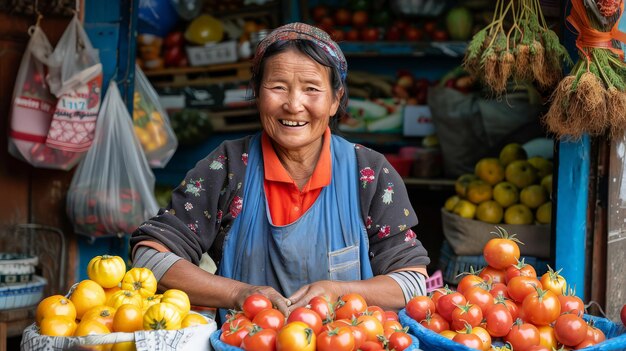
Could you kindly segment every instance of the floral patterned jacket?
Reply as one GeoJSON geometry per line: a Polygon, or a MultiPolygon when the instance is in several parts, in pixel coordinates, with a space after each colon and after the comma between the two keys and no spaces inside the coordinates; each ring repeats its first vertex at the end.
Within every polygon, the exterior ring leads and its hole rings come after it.
{"type": "MultiPolygon", "coordinates": [[[[243,187],[251,136],[240,139],[225,141],[205,158],[199,161],[173,193],[169,208],[160,210],[157,215],[144,223],[134,232],[130,242],[132,246],[144,240],[152,240],[164,245],[177,255],[198,265],[203,252],[207,252],[218,265],[221,258],[224,238],[234,220],[240,214],[244,200],[243,187]]],[[[403,181],[382,154],[355,143],[356,158],[359,170],[360,192],[361,215],[369,237],[369,255],[374,275],[385,274],[401,268],[427,265],[430,261],[424,248],[411,228],[417,225],[417,217],[413,210],[403,181]]]]}

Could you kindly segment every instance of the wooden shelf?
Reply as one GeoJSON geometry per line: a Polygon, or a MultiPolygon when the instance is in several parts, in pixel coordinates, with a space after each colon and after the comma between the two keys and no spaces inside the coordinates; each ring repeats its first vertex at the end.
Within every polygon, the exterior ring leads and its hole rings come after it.
{"type": "Polygon", "coordinates": [[[426,187],[431,189],[454,188],[455,181],[454,179],[434,178],[414,178],[408,177],[410,178],[403,178],[404,182],[406,186],[422,187],[426,187]]]}
{"type": "Polygon", "coordinates": [[[226,82],[249,81],[251,78],[251,61],[242,61],[240,62],[204,66],[177,68],[168,68],[157,70],[146,70],[145,73],[153,85],[159,87],[181,87],[213,84],[217,84],[226,82]]]}
{"type": "Polygon", "coordinates": [[[457,42],[453,41],[447,42],[408,42],[404,41],[394,42],[381,42],[346,41],[338,43],[346,56],[357,57],[397,56],[414,56],[418,57],[429,56],[438,56],[463,57],[468,43],[466,42],[457,42]]]}

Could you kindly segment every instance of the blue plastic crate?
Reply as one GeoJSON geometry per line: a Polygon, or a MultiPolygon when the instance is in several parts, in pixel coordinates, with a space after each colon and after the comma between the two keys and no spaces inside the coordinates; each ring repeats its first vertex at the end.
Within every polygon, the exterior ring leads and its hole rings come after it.
{"type": "MultiPolygon", "coordinates": [[[[221,337],[222,332],[221,330],[217,330],[210,335],[210,341],[211,345],[215,351],[240,351],[243,349],[236,347],[226,344],[220,340],[220,335],[221,337]]],[[[404,350],[408,351],[420,351],[418,338],[415,335],[409,334],[413,341],[411,345],[404,350]]]]}
{"type": "MultiPolygon", "coordinates": [[[[407,315],[405,309],[399,312],[399,320],[402,325],[409,328],[409,333],[417,338],[421,346],[424,350],[437,351],[470,351],[475,350],[452,341],[424,327],[416,321],[407,315]]],[[[593,320],[596,327],[603,331],[607,339],[602,343],[580,350],[589,351],[601,351],[626,350],[626,329],[623,325],[615,323],[605,318],[597,317],[589,315],[584,315],[585,320],[593,320]]]]}
{"type": "MultiPolygon", "coordinates": [[[[443,279],[447,284],[457,285],[461,278],[460,274],[464,272],[469,272],[471,267],[477,270],[488,265],[482,255],[472,256],[457,256],[453,251],[451,247],[447,241],[444,241],[441,248],[439,260],[439,269],[441,269],[443,273],[443,279]]],[[[535,269],[539,277],[548,271],[547,264],[552,265],[552,262],[531,256],[522,256],[526,264],[532,265],[535,269]]]]}

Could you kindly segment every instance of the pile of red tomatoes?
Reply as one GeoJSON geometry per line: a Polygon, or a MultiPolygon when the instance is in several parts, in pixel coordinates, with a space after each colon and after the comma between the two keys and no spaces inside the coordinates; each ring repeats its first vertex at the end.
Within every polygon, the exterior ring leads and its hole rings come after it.
{"type": "Polygon", "coordinates": [[[436,290],[432,295],[415,297],[406,304],[406,313],[423,326],[456,342],[478,350],[492,350],[492,342],[497,340],[508,346],[502,346],[501,350],[530,351],[551,351],[559,348],[563,350],[578,349],[597,344],[605,340],[605,335],[601,330],[586,322],[583,318],[585,305],[568,287],[565,278],[548,266],[549,271],[538,278],[535,268],[519,260],[520,251],[514,235],[510,236],[500,227],[498,236],[490,240],[484,247],[483,254],[488,266],[478,272],[470,272],[461,279],[455,292],[447,288],[436,290]]]}
{"type": "Polygon", "coordinates": [[[245,300],[241,311],[233,311],[222,326],[220,340],[225,343],[247,350],[264,351],[310,351],[314,350],[325,351],[381,351],[390,350],[401,351],[407,349],[412,343],[411,337],[398,321],[398,315],[392,311],[385,311],[377,306],[368,306],[362,295],[350,293],[339,297],[337,301],[330,301],[324,296],[315,296],[307,306],[296,308],[287,318],[278,310],[273,308],[269,299],[259,294],[251,295],[245,300]]]}

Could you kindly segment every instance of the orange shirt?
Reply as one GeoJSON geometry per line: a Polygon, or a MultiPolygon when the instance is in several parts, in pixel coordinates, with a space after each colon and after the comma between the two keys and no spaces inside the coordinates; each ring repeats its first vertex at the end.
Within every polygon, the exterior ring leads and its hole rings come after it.
{"type": "Polygon", "coordinates": [[[289,224],[295,221],[311,207],[321,192],[322,188],[330,184],[331,176],[331,166],[330,143],[331,135],[330,130],[328,127],[323,137],[322,150],[317,164],[309,180],[301,191],[281,163],[277,156],[269,138],[264,132],[262,135],[262,150],[264,162],[264,188],[273,224],[280,226],[289,224]]]}

